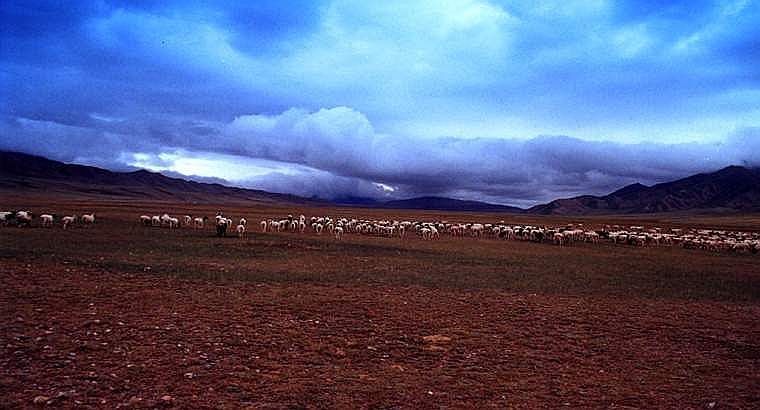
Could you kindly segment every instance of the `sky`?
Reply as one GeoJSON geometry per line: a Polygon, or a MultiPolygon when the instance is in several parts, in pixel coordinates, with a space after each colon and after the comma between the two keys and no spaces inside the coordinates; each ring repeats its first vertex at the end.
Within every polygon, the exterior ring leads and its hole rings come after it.
{"type": "Polygon", "coordinates": [[[356,197],[392,199],[432,195],[524,206],[580,194],[605,194],[635,181],[649,185],[733,165],[760,166],[760,1],[505,1],[465,0],[439,1],[153,1],[138,2],[0,1],[0,150],[20,151],[60,160],[122,170],[140,168],[271,191],[333,199],[356,197]]]}

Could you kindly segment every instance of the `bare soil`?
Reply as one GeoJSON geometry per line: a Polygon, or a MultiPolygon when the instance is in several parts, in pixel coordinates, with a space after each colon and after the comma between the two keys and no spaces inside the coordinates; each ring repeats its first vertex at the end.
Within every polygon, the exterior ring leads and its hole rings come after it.
{"type": "MultiPolygon", "coordinates": [[[[93,229],[0,228],[0,407],[183,408],[733,408],[760,408],[760,257],[663,247],[649,248],[580,244],[567,247],[487,239],[406,240],[348,235],[340,243],[327,235],[253,233],[246,239],[214,237],[212,230],[146,228],[139,225],[138,215],[162,212],[212,215],[217,209],[168,203],[104,203],[54,202],[42,200],[0,204],[5,208],[29,207],[59,214],[95,210],[98,220],[93,229]]],[[[385,216],[491,222],[518,218],[502,215],[329,209],[227,208],[225,212],[234,217],[246,216],[255,230],[259,218],[299,214],[385,216]]],[[[656,217],[628,220],[667,224],[756,228],[757,216],[656,217]]],[[[596,224],[616,222],[602,217],[569,221],[596,224]]],[[[559,220],[532,217],[550,224],[559,220]]]]}

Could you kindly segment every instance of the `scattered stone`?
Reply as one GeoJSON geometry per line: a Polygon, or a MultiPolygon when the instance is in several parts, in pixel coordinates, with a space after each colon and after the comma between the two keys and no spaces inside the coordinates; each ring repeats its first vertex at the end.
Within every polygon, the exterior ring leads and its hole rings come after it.
{"type": "Polygon", "coordinates": [[[46,396],[40,395],[41,396],[37,396],[33,399],[33,403],[36,404],[43,404],[47,403],[50,399],[50,398],[46,396]]]}
{"type": "Polygon", "coordinates": [[[449,337],[438,334],[436,335],[431,335],[423,337],[423,340],[428,343],[447,343],[453,340],[449,337]]]}

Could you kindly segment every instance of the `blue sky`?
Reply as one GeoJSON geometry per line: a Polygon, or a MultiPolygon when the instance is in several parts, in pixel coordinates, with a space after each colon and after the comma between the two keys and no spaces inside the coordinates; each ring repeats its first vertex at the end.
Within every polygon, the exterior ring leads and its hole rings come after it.
{"type": "Polygon", "coordinates": [[[556,1],[534,2],[492,1],[407,1],[147,2],[46,2],[5,0],[0,5],[0,147],[119,170],[136,167],[224,179],[233,184],[324,198],[359,196],[389,198],[434,195],[525,205],[581,193],[605,193],[632,182],[655,183],[732,164],[760,166],[760,1],[556,1]]]}

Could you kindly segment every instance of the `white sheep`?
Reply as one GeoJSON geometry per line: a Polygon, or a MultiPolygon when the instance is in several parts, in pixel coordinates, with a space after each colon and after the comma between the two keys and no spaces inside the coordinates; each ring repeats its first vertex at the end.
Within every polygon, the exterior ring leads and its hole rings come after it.
{"type": "Polygon", "coordinates": [[[238,224],[236,227],[236,231],[238,235],[238,237],[242,239],[245,237],[246,233],[246,228],[245,224],[238,224]]]}
{"type": "Polygon", "coordinates": [[[247,224],[247,220],[244,218],[240,218],[239,225],[246,226],[247,224]]]}
{"type": "Polygon", "coordinates": [[[471,235],[475,237],[481,237],[483,233],[484,227],[482,224],[476,223],[477,224],[472,224],[470,228],[471,232],[471,235]]]}
{"type": "Polygon", "coordinates": [[[202,217],[195,217],[193,221],[194,221],[194,228],[197,229],[202,229],[204,226],[206,220],[208,220],[208,217],[206,216],[202,217]]]}
{"type": "Polygon", "coordinates": [[[565,245],[567,240],[566,236],[561,233],[562,232],[557,232],[553,234],[553,243],[561,246],[565,245]]]}
{"type": "Polygon", "coordinates": [[[24,226],[31,227],[31,223],[33,218],[33,214],[29,211],[17,211],[15,217],[18,227],[24,226]]]}
{"type": "Polygon", "coordinates": [[[344,231],[343,227],[339,226],[338,226],[334,228],[334,230],[335,238],[338,240],[342,239],[342,238],[344,231]]]}
{"type": "Polygon", "coordinates": [[[7,226],[13,216],[14,213],[10,211],[2,211],[4,212],[0,212],[0,226],[7,226]]]}
{"type": "Polygon", "coordinates": [[[436,227],[432,226],[430,226],[431,235],[431,239],[440,239],[440,234],[436,227]]]}
{"type": "Polygon", "coordinates": [[[95,221],[95,214],[93,213],[91,214],[83,214],[81,217],[82,222],[85,227],[90,227],[94,225],[95,221]]]}
{"type": "Polygon", "coordinates": [[[432,232],[430,228],[428,227],[424,227],[420,229],[421,237],[422,235],[423,240],[430,240],[431,238],[432,232]]]}
{"type": "Polygon", "coordinates": [[[63,227],[63,229],[66,229],[75,222],[76,218],[76,216],[64,216],[61,220],[63,227]]]}
{"type": "Polygon", "coordinates": [[[594,243],[598,243],[599,241],[599,234],[593,231],[588,231],[584,232],[584,241],[594,243]]]}
{"type": "Polygon", "coordinates": [[[260,223],[261,228],[262,232],[267,232],[267,228],[268,224],[266,220],[262,220],[260,223]]]}
{"type": "Polygon", "coordinates": [[[283,231],[287,231],[289,226],[289,221],[286,219],[282,219],[284,220],[280,220],[277,226],[278,226],[277,232],[283,231]]]}
{"type": "Polygon", "coordinates": [[[180,220],[177,218],[173,217],[169,217],[167,220],[169,225],[169,228],[178,228],[179,226],[180,220]]]}
{"type": "Polygon", "coordinates": [[[41,214],[40,217],[42,227],[52,227],[54,219],[53,215],[49,214],[41,214]]]}
{"type": "Polygon", "coordinates": [[[171,222],[172,217],[169,215],[165,213],[160,217],[161,225],[164,226],[171,227],[172,221],[171,222]]]}
{"type": "Polygon", "coordinates": [[[218,214],[216,217],[216,228],[217,236],[219,237],[226,236],[226,232],[227,230],[230,226],[230,221],[226,218],[222,217],[218,214]]]}

